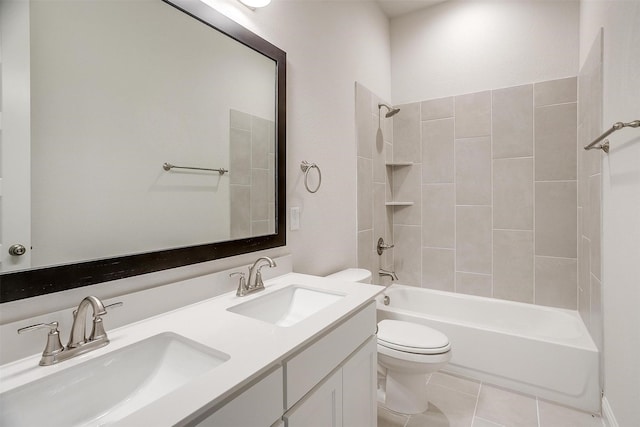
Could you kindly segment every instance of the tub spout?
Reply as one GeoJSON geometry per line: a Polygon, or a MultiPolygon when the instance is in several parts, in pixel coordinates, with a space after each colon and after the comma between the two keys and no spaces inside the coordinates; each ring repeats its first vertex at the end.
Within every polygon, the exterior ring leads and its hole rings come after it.
{"type": "Polygon", "coordinates": [[[386,276],[391,277],[392,281],[397,281],[398,279],[398,278],[395,272],[382,269],[379,269],[379,276],[386,276]]]}

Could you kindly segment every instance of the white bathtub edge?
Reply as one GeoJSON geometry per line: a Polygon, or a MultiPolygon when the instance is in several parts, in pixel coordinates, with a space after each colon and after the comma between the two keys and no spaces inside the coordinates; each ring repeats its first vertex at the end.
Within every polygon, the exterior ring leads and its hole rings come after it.
{"type": "MultiPolygon", "coordinates": [[[[516,391],[521,393],[564,405],[583,411],[594,414],[600,414],[600,405],[601,403],[599,399],[591,399],[588,397],[594,395],[593,387],[597,387],[597,384],[591,384],[582,396],[569,396],[563,393],[545,389],[519,381],[491,374],[486,372],[468,368],[450,363],[440,371],[464,377],[494,386],[516,391]]],[[[606,427],[620,427],[616,424],[607,425],[606,427]]],[[[604,416],[604,405],[603,407],[603,418],[604,416]]]]}
{"type": "Polygon", "coordinates": [[[602,415],[603,425],[606,427],[619,427],[619,425],[615,417],[615,416],[606,396],[603,396],[602,401],[602,415]]]}

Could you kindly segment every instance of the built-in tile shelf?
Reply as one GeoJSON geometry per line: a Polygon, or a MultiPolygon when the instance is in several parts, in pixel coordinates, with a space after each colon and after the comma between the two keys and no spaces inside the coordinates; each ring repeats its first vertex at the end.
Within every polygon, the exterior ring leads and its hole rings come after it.
{"type": "MultiPolygon", "coordinates": [[[[386,166],[391,168],[392,170],[396,168],[403,167],[413,166],[415,164],[412,162],[386,162],[385,164],[386,166]]],[[[385,205],[388,206],[401,207],[406,206],[410,206],[414,205],[414,201],[393,201],[391,202],[386,202],[385,205]]]]}
{"type": "Polygon", "coordinates": [[[413,206],[415,203],[411,201],[394,201],[392,202],[387,202],[386,201],[385,206],[413,206]]]}
{"type": "Polygon", "coordinates": [[[414,163],[412,162],[385,162],[386,166],[391,167],[398,167],[413,166],[414,163]]]}

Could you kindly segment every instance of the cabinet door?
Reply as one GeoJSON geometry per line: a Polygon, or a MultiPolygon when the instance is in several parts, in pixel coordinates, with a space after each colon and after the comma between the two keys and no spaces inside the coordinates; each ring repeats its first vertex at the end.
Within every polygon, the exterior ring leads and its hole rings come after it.
{"type": "Polygon", "coordinates": [[[202,420],[195,424],[199,427],[225,427],[272,426],[281,417],[283,409],[283,373],[282,366],[278,368],[249,388],[237,397],[202,420]]]}
{"type": "Polygon", "coordinates": [[[342,385],[342,370],[338,369],[335,373],[331,374],[323,383],[313,390],[284,415],[284,419],[287,427],[341,427],[343,424],[342,404],[343,406],[342,385]]]}
{"type": "Polygon", "coordinates": [[[376,336],[372,336],[347,360],[342,369],[343,381],[343,417],[344,427],[360,426],[375,427],[377,423],[377,344],[376,336]]]}

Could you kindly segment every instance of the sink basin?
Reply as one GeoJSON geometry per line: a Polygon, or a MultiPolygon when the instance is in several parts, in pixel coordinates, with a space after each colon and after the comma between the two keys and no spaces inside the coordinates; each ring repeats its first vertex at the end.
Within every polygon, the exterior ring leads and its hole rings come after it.
{"type": "Polygon", "coordinates": [[[162,333],[128,346],[0,394],[0,425],[9,426],[96,426],[109,424],[117,421],[185,384],[190,380],[224,363],[230,356],[173,333],[162,333]]]}
{"type": "Polygon", "coordinates": [[[292,326],[324,308],[340,300],[344,295],[304,287],[296,285],[292,285],[229,308],[226,310],[279,326],[284,327],[292,326]]]}

